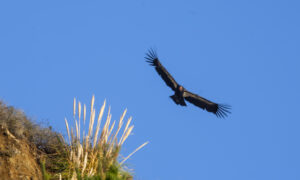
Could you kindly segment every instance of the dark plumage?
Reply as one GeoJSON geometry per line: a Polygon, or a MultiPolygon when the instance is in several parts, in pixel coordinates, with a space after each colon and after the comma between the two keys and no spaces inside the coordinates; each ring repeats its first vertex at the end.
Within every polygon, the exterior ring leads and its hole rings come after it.
{"type": "Polygon", "coordinates": [[[174,95],[170,96],[171,98],[177,105],[186,106],[185,100],[186,100],[195,105],[209,112],[215,113],[214,114],[218,117],[226,117],[229,112],[230,114],[229,108],[230,110],[230,105],[224,105],[215,103],[208,100],[196,94],[194,94],[188,91],[176,82],[169,72],[164,68],[160,62],[156,53],[153,49],[150,49],[148,53],[146,53],[146,60],[152,67],[153,65],[160,76],[161,76],[164,81],[175,93],[174,95]]]}

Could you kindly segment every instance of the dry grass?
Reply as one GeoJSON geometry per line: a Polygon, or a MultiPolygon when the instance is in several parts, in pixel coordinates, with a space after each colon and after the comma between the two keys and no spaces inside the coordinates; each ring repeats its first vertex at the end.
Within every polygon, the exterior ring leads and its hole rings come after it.
{"type": "MultiPolygon", "coordinates": [[[[96,110],[94,106],[95,98],[93,95],[91,102],[89,123],[87,128],[86,126],[86,104],[83,105],[83,125],[81,122],[81,116],[82,106],[81,101],[77,103],[74,97],[73,115],[75,126],[75,133],[73,128],[70,129],[67,119],[65,119],[66,126],[68,135],[68,139],[70,146],[67,147],[69,156],[70,172],[71,179],[76,179],[82,177],[93,177],[97,176],[101,179],[106,179],[107,173],[111,168],[113,166],[121,167],[122,164],[137,151],[146,145],[148,141],[140,146],[119,163],[117,160],[119,156],[120,149],[133,130],[134,125],[130,125],[133,118],[129,117],[124,128],[123,129],[124,120],[127,110],[125,110],[117,123],[111,120],[110,107],[109,109],[103,126],[101,129],[101,123],[106,104],[105,100],[98,114],[98,118],[96,118],[96,110]],[[84,131],[88,128],[86,132],[84,131]]],[[[122,173],[117,176],[122,176],[122,173]]]]}
{"type": "Polygon", "coordinates": [[[0,125],[9,131],[15,137],[20,141],[22,141],[27,144],[31,146],[32,154],[38,163],[44,162],[45,170],[52,174],[56,174],[68,169],[68,164],[66,160],[65,146],[62,141],[64,141],[60,134],[52,130],[51,126],[46,127],[41,125],[46,123],[41,122],[38,124],[34,122],[29,118],[25,114],[23,111],[16,109],[12,106],[8,106],[1,101],[0,102],[0,125]]]}
{"type": "Polygon", "coordinates": [[[51,126],[47,127],[43,127],[43,126],[36,123],[26,116],[24,112],[15,108],[11,106],[6,106],[1,100],[0,102],[0,125],[9,130],[13,135],[19,139],[25,139],[29,142],[33,144],[41,151],[47,153],[56,153],[57,151],[57,147],[59,144],[59,134],[53,131],[52,130],[51,126]]]}

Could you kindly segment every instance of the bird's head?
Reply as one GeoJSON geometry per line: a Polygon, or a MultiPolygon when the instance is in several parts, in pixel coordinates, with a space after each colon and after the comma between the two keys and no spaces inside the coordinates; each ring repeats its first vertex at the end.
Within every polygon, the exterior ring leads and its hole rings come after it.
{"type": "Polygon", "coordinates": [[[184,90],[183,86],[179,85],[178,90],[181,92],[185,91],[184,90]]]}

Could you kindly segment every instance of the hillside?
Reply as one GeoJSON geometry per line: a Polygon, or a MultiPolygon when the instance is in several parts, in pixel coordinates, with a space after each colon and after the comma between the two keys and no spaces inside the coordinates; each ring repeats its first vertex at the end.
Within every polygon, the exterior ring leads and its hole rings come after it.
{"type": "MultiPolygon", "coordinates": [[[[80,134],[81,103],[74,100],[74,119],[76,122],[76,135],[74,133],[71,126],[69,131],[68,121],[65,119],[68,136],[68,142],[58,133],[53,131],[51,127],[43,127],[35,123],[26,116],[23,112],[5,104],[0,101],[0,179],[11,180],[16,180],[20,179],[24,180],[37,180],[42,179],[46,180],[55,179],[69,179],[74,180],[78,179],[87,180],[133,180],[132,172],[124,170],[125,165],[123,163],[133,154],[149,142],[143,144],[120,162],[119,154],[121,147],[132,131],[133,125],[130,124],[132,119],[131,116],[127,121],[125,127],[123,127],[126,109],[120,119],[118,125],[115,122],[111,123],[111,114],[109,113],[106,121],[100,130],[101,119],[105,108],[105,101],[101,108],[97,123],[94,123],[95,119],[94,97],[92,97],[91,114],[88,130],[88,135],[80,134]],[[75,113],[78,106],[78,119],[75,118],[75,113]]],[[[86,120],[86,105],[84,104],[82,121],[86,120]]]]}
{"type": "Polygon", "coordinates": [[[18,110],[11,106],[6,105],[0,101],[0,173],[0,177],[6,180],[13,179],[43,179],[41,168],[45,163],[41,163],[46,161],[46,170],[51,173],[57,173],[64,170],[54,163],[59,159],[56,157],[64,157],[57,152],[63,150],[61,143],[59,143],[59,134],[53,131],[49,128],[45,128],[35,123],[26,116],[22,111],[18,110]]]}
{"type": "Polygon", "coordinates": [[[18,139],[10,133],[8,129],[0,125],[0,175],[1,179],[9,180],[10,179],[38,180],[42,179],[42,174],[37,159],[37,154],[35,148],[31,147],[24,139],[18,139]]]}

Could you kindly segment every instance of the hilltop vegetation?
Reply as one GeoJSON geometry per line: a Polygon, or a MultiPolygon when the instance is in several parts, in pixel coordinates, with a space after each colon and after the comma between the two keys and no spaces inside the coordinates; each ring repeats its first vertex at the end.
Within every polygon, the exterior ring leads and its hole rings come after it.
{"type": "MultiPolygon", "coordinates": [[[[144,143],[131,154],[122,160],[119,159],[119,153],[123,144],[132,131],[134,125],[130,125],[132,117],[127,120],[125,127],[123,127],[126,110],[123,113],[118,123],[111,121],[110,109],[106,119],[102,124],[101,121],[105,106],[105,101],[102,107],[97,118],[94,106],[94,96],[91,103],[91,108],[89,122],[86,122],[86,106],[78,102],[74,99],[74,109],[73,116],[75,124],[75,128],[70,128],[68,122],[65,118],[66,127],[68,135],[67,140],[60,134],[52,130],[52,127],[44,127],[34,122],[26,116],[23,112],[5,104],[0,101],[0,128],[1,136],[4,140],[0,142],[0,162],[3,161],[6,166],[16,166],[12,163],[14,158],[24,158],[26,155],[25,161],[34,167],[21,172],[17,171],[13,172],[4,171],[3,165],[0,169],[0,176],[15,179],[41,179],[65,179],[106,180],[126,180],[133,179],[132,174],[124,169],[124,163],[131,155],[142,147],[148,143],[144,143]],[[22,154],[22,157],[18,157],[17,154],[22,154]],[[29,148],[22,148],[24,145],[29,148]],[[11,153],[13,152],[21,152],[19,153],[11,153]]],[[[20,167],[27,166],[19,160],[15,160],[20,167]]],[[[19,169],[15,167],[9,167],[5,169],[19,169]]]]}

